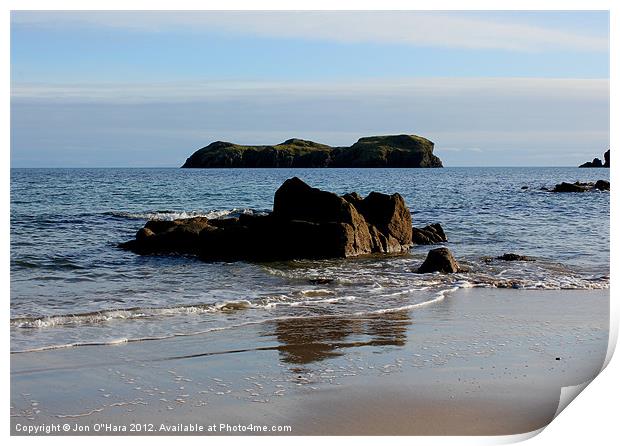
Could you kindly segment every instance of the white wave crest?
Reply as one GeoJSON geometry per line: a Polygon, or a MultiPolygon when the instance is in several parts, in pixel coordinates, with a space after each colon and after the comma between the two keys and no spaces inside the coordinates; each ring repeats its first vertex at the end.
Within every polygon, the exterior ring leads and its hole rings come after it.
{"type": "Polygon", "coordinates": [[[220,311],[232,311],[255,307],[255,305],[246,300],[240,300],[238,301],[228,301],[212,304],[199,304],[183,306],[156,308],[138,308],[111,310],[104,310],[95,312],[76,314],[59,315],[36,317],[20,317],[11,319],[10,323],[11,327],[18,328],[36,328],[40,329],[58,326],[81,325],[88,325],[108,322],[116,320],[125,320],[171,316],[190,314],[199,314],[212,313],[220,311]]]}
{"type": "Polygon", "coordinates": [[[170,221],[178,219],[182,219],[196,217],[205,217],[209,219],[219,219],[237,217],[242,214],[251,215],[263,215],[267,212],[244,208],[235,208],[231,209],[223,210],[199,211],[152,211],[133,213],[129,212],[115,211],[110,212],[107,214],[117,217],[132,219],[147,220],[159,220],[170,221]]]}
{"type": "Polygon", "coordinates": [[[359,312],[354,314],[360,316],[366,314],[382,314],[398,312],[410,310],[430,305],[441,301],[445,299],[446,295],[457,290],[462,287],[456,286],[451,288],[445,289],[438,292],[430,299],[425,301],[392,308],[387,308],[364,312],[359,312]]]}

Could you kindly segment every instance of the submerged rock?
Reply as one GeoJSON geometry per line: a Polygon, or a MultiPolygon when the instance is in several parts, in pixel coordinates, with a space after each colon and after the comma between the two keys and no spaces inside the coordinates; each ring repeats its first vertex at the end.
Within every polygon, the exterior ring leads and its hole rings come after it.
{"type": "Polygon", "coordinates": [[[389,195],[373,192],[363,199],[358,194],[347,194],[347,198],[311,187],[296,177],[285,181],[275,194],[273,212],[268,215],[241,215],[238,219],[212,220],[200,217],[170,221],[149,221],[136,235],[136,239],[118,246],[140,254],[159,253],[172,253],[195,254],[206,260],[282,260],[300,258],[341,258],[373,253],[405,253],[412,245],[411,214],[400,194],[389,195]]]}
{"type": "Polygon", "coordinates": [[[412,230],[413,243],[421,245],[427,245],[445,242],[449,241],[443,229],[439,223],[438,223],[428,225],[423,228],[417,228],[413,227],[412,230]]]}
{"type": "Polygon", "coordinates": [[[333,283],[335,279],[331,278],[315,278],[307,280],[309,283],[314,285],[321,284],[329,284],[333,283]]]}
{"type": "Polygon", "coordinates": [[[513,253],[506,253],[501,256],[496,257],[497,260],[510,261],[536,261],[533,258],[513,253]]]}
{"type": "Polygon", "coordinates": [[[605,180],[599,180],[595,183],[591,182],[586,183],[580,182],[571,183],[563,182],[555,186],[552,192],[585,192],[595,190],[610,191],[610,182],[605,180]]]}
{"type": "Polygon", "coordinates": [[[518,281],[505,280],[502,280],[494,282],[495,287],[498,288],[506,288],[517,289],[522,288],[522,285],[517,282],[518,281]]]}
{"type": "Polygon", "coordinates": [[[417,273],[429,273],[433,272],[450,273],[455,273],[460,271],[461,269],[458,263],[448,248],[443,247],[430,250],[423,264],[418,268],[417,273]]]}

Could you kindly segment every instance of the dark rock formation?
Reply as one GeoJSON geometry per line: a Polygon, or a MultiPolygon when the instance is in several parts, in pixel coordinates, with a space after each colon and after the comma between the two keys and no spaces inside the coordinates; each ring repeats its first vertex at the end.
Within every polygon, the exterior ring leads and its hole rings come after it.
{"type": "Polygon", "coordinates": [[[411,215],[400,194],[387,195],[373,192],[363,199],[357,194],[347,194],[354,204],[343,197],[311,187],[298,178],[290,178],[275,192],[273,213],[266,215],[243,215],[234,219],[212,220],[200,217],[170,221],[150,221],[136,234],[136,238],[119,246],[140,254],[175,253],[198,255],[205,260],[278,260],[301,258],[323,258],[348,257],[374,253],[399,253],[407,251],[412,245],[411,215]]]}
{"type": "Polygon", "coordinates": [[[449,241],[443,229],[439,223],[438,223],[428,225],[423,228],[417,228],[413,227],[412,230],[413,243],[421,245],[427,245],[445,242],[449,241]]]}
{"type": "Polygon", "coordinates": [[[588,190],[587,185],[578,182],[574,183],[569,183],[564,182],[555,185],[555,186],[551,192],[584,192],[588,190]]]}
{"type": "Polygon", "coordinates": [[[417,273],[429,273],[433,272],[450,273],[455,273],[460,271],[461,269],[459,265],[448,248],[443,247],[430,250],[423,264],[418,268],[417,273]]]}
{"type": "Polygon", "coordinates": [[[350,203],[355,204],[363,200],[363,198],[356,192],[351,192],[353,193],[348,193],[342,196],[342,198],[343,198],[350,203]]]}
{"type": "Polygon", "coordinates": [[[403,251],[402,246],[410,247],[412,243],[412,235],[411,214],[409,210],[406,206],[403,198],[398,194],[388,195],[375,192],[371,192],[368,196],[354,205],[356,209],[360,212],[366,221],[371,235],[373,250],[378,252],[397,253],[403,251]]]}
{"type": "Polygon", "coordinates": [[[141,253],[159,252],[182,253],[198,253],[196,242],[199,236],[200,232],[206,228],[211,228],[208,220],[204,217],[193,217],[195,218],[182,219],[171,221],[150,220],[146,225],[137,232],[136,239],[119,246],[141,253]]]}
{"type": "Polygon", "coordinates": [[[603,167],[603,162],[598,158],[594,158],[593,161],[584,163],[579,166],[581,168],[599,168],[603,167]]]}
{"type": "Polygon", "coordinates": [[[610,182],[605,180],[599,180],[595,183],[590,182],[586,183],[580,182],[570,183],[562,182],[561,184],[557,184],[551,192],[585,192],[594,190],[609,191],[610,189],[610,182]]]}
{"type": "Polygon", "coordinates": [[[594,158],[593,161],[584,163],[579,166],[581,168],[604,168],[602,167],[609,168],[610,166],[610,150],[608,150],[604,153],[604,157],[605,161],[604,163],[598,158],[594,158]]]}
{"type": "Polygon", "coordinates": [[[609,191],[610,189],[610,182],[605,180],[599,180],[594,184],[594,188],[603,191],[609,191]]]}
{"type": "Polygon", "coordinates": [[[433,154],[434,143],[422,137],[414,135],[387,135],[361,138],[350,147],[334,147],[299,139],[290,139],[280,144],[269,146],[248,146],[218,141],[196,151],[186,161],[182,167],[187,168],[238,168],[269,167],[275,168],[286,167],[305,167],[309,168],[330,167],[443,167],[440,159],[433,154]]]}
{"type": "Polygon", "coordinates": [[[561,184],[557,184],[552,191],[553,192],[584,192],[587,190],[586,186],[576,183],[572,183],[562,182],[561,184]]]}
{"type": "Polygon", "coordinates": [[[536,261],[533,258],[513,253],[506,253],[501,256],[496,257],[497,260],[510,261],[536,261]]]}

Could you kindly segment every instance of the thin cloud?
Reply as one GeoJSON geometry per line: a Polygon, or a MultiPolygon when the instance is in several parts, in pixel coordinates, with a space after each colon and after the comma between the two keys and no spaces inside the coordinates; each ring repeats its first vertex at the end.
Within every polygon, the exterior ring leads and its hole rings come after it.
{"type": "Polygon", "coordinates": [[[607,100],[609,93],[609,79],[499,78],[409,78],[376,81],[288,82],[258,81],[214,81],[177,83],[103,84],[61,84],[17,83],[11,87],[11,99],[17,101],[92,102],[116,103],[186,102],[242,100],[246,102],[257,100],[273,102],[303,100],[318,98],[330,100],[377,98],[384,98],[399,102],[406,98],[425,98],[438,100],[457,101],[461,98],[473,99],[477,97],[522,99],[529,96],[540,101],[558,99],[607,100]]]}
{"type": "Polygon", "coordinates": [[[12,13],[11,23],[32,26],[57,27],[110,27],[141,32],[162,32],[170,30],[179,30],[195,32],[215,31],[230,34],[293,39],[316,40],[343,43],[401,44],[405,45],[470,49],[484,49],[535,52],[558,50],[591,51],[609,51],[609,37],[577,33],[571,29],[552,28],[515,21],[499,20],[479,17],[471,13],[412,11],[342,11],[328,12],[306,11],[277,11],[273,12],[257,11],[224,12],[218,11],[108,11],[86,12],[54,11],[18,11],[12,13]]]}

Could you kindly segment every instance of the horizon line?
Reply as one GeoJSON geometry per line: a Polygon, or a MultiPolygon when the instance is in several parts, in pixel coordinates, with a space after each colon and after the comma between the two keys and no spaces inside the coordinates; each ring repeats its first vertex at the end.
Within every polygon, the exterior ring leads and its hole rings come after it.
{"type": "MultiPolygon", "coordinates": [[[[580,168],[579,166],[569,165],[455,165],[438,167],[313,167],[315,168],[307,167],[221,167],[195,168],[184,168],[180,166],[169,166],[164,166],[10,166],[10,169],[173,169],[196,170],[272,170],[298,170],[355,169],[359,170],[382,169],[402,169],[417,170],[428,169],[433,170],[445,168],[580,168]]],[[[602,167],[599,169],[604,169],[607,167],[602,167]]]]}

